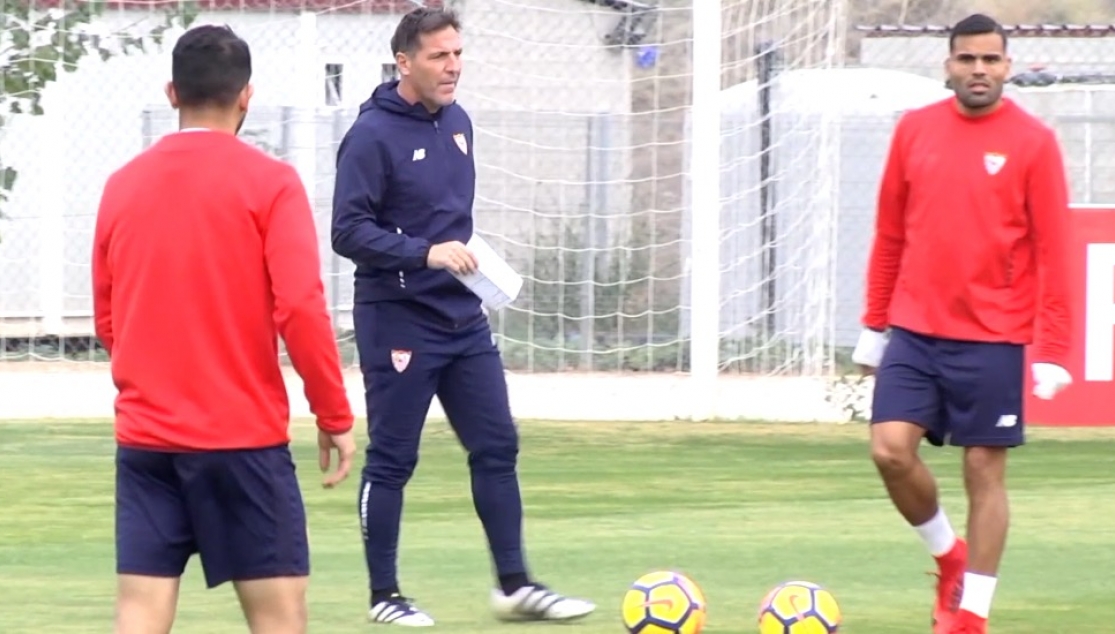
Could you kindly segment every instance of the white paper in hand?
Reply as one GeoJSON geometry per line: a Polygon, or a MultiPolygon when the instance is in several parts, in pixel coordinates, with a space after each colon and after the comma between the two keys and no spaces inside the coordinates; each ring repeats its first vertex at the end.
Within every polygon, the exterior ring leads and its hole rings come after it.
{"type": "Polygon", "coordinates": [[[496,310],[507,306],[517,298],[523,283],[522,278],[493,250],[489,244],[475,233],[466,245],[475,256],[479,264],[477,272],[467,275],[455,275],[455,277],[481,299],[484,307],[489,310],[496,310]]]}

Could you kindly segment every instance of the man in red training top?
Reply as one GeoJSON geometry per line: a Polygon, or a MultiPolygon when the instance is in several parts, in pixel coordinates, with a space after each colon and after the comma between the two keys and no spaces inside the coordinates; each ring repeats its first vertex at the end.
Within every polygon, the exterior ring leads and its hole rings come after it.
{"type": "Polygon", "coordinates": [[[1024,345],[1033,342],[1035,394],[1048,399],[1072,382],[1065,364],[1071,341],[1066,272],[1069,211],[1063,162],[1054,132],[1001,94],[1010,69],[1004,30],[992,18],[974,14],[953,27],[946,69],[955,97],[906,113],[896,127],[879,194],[876,233],[868,271],[865,327],[852,358],[876,373],[871,430],[872,455],[895,507],[922,538],[940,567],[934,616],[934,634],[984,634],[1008,527],[1008,505],[1004,476],[1008,448],[1023,444],[1024,345]],[[964,479],[970,504],[967,541],[957,537],[938,502],[935,480],[917,454],[922,437],[932,444],[964,447],[964,479]]]}
{"type": "Polygon", "coordinates": [[[189,557],[198,552],[208,587],[233,581],[251,631],[270,634],[305,633],[309,559],[305,512],[289,446],[289,406],[278,359],[277,335],[281,335],[317,421],[320,467],[328,470],[333,449],[340,455],[336,470],[324,480],[330,487],[346,477],[354,454],[353,417],[343,386],[339,359],[321,281],[317,237],[307,196],[296,171],[237,139],[252,93],[250,52],[246,43],[225,27],[201,26],[184,33],[174,48],[168,98],[180,114],[180,131],[166,136],[108,178],[98,213],[92,262],[96,333],[111,356],[116,397],[116,540],[118,587],[116,630],[117,634],[169,633],[175,615],[179,582],[189,557]]]}

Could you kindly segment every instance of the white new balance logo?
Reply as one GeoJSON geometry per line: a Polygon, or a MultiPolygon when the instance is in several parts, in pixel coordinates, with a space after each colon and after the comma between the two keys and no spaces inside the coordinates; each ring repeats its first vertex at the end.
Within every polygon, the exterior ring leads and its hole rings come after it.
{"type": "Polygon", "coordinates": [[[1017,424],[1017,415],[1001,415],[996,423],[996,427],[1004,428],[1008,428],[1013,427],[1017,424]]]}

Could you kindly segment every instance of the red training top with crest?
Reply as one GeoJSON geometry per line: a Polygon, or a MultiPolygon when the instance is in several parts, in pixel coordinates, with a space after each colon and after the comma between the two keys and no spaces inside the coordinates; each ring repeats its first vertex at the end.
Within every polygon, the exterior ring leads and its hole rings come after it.
{"type": "Polygon", "coordinates": [[[1034,361],[1065,365],[1071,342],[1071,322],[1068,279],[1070,226],[1067,186],[1062,156],[1054,131],[1007,98],[995,111],[979,118],[961,115],[953,98],[905,113],[895,129],[879,193],[875,240],[868,265],[867,302],[863,325],[878,330],[894,326],[935,337],[982,342],[1033,343],[1034,361]]]}
{"type": "Polygon", "coordinates": [[[108,178],[97,215],[92,265],[96,334],[111,355],[112,376],[116,387],[116,438],[120,445],[153,450],[188,451],[265,448],[289,443],[289,400],[280,367],[277,335],[281,335],[294,368],[303,379],[307,399],[321,429],[334,434],[352,429],[353,417],[343,385],[338,352],[324,294],[316,232],[306,191],[293,167],[268,156],[228,133],[200,130],[169,134],[108,178]]]}

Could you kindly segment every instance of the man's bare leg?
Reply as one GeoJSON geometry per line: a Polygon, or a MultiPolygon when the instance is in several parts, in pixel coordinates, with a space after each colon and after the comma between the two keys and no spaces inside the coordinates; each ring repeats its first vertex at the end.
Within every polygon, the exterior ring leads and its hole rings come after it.
{"type": "Polygon", "coordinates": [[[234,585],[244,614],[252,634],[306,634],[308,626],[308,616],[307,599],[308,577],[280,577],[276,578],[234,582],[234,585]]]}
{"type": "Polygon", "coordinates": [[[118,574],[118,585],[115,622],[115,634],[170,634],[175,617],[180,585],[180,578],[156,577],[118,574]]]}
{"type": "Polygon", "coordinates": [[[990,610],[1000,564],[1005,548],[1009,525],[1009,503],[1005,480],[1007,449],[999,447],[971,447],[964,450],[964,479],[969,502],[968,528],[969,548],[969,561],[965,576],[964,593],[960,608],[986,619],[990,610]]]}
{"type": "MultiPolygon", "coordinates": [[[[923,428],[915,424],[903,422],[884,422],[871,425],[871,448],[873,460],[891,499],[899,512],[911,526],[918,527],[930,522],[939,512],[938,492],[935,479],[918,454],[918,449],[925,432],[923,428]]],[[[947,549],[953,545],[947,542],[950,535],[938,535],[942,538],[938,544],[927,544],[931,550],[947,549]]],[[[944,552],[934,552],[938,556],[944,552]]]]}
{"type": "Polygon", "coordinates": [[[890,497],[899,512],[919,535],[938,565],[937,597],[933,612],[934,632],[948,632],[952,627],[960,598],[967,554],[965,541],[959,539],[939,503],[936,480],[918,454],[918,448],[925,432],[923,428],[915,424],[895,421],[872,424],[872,456],[890,497]]]}

